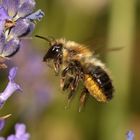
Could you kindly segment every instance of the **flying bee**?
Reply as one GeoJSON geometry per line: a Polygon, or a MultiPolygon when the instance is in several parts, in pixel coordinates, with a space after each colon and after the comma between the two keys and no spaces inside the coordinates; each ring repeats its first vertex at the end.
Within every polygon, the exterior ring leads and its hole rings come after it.
{"type": "Polygon", "coordinates": [[[104,64],[94,56],[94,53],[93,53],[89,50],[87,46],[80,44],[77,43],[73,41],[67,41],[64,39],[56,39],[50,40],[47,38],[40,36],[37,35],[35,36],[44,39],[49,43],[50,47],[47,52],[43,58],[43,61],[47,63],[51,62],[53,63],[53,67],[56,73],[60,74],[60,85],[63,90],[69,90],[68,101],[69,103],[75,94],[79,83],[81,80],[83,84],[83,88],[80,97],[80,111],[83,106],[84,106],[89,95],[95,98],[97,101],[106,103],[107,102],[112,99],[114,90],[112,83],[112,81],[104,64]]]}

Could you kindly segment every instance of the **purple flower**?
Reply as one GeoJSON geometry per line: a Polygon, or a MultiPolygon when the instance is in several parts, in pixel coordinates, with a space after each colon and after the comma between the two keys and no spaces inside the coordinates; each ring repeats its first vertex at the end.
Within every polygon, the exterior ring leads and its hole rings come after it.
{"type": "MultiPolygon", "coordinates": [[[[10,134],[12,135],[8,136],[6,140],[29,140],[30,136],[30,134],[26,132],[26,126],[23,124],[16,124],[15,127],[15,134],[10,134]]],[[[4,137],[0,137],[0,140],[5,140],[5,138],[4,137]]]]}
{"type": "Polygon", "coordinates": [[[10,57],[17,53],[20,48],[21,41],[17,38],[9,39],[11,40],[6,40],[6,38],[3,32],[1,35],[0,33],[0,56],[3,57],[1,58],[10,57]]]}
{"type": "Polygon", "coordinates": [[[6,10],[0,5],[0,35],[2,33],[5,25],[6,19],[9,19],[10,18],[7,14],[6,10]]]}
{"type": "Polygon", "coordinates": [[[8,57],[12,56],[17,53],[20,47],[21,43],[20,38],[28,35],[34,30],[35,26],[36,20],[40,21],[44,15],[44,13],[40,10],[33,12],[36,4],[34,0],[1,0],[0,3],[0,56],[3,57],[8,57]]]}
{"type": "Polygon", "coordinates": [[[134,140],[134,135],[133,131],[128,131],[126,135],[127,136],[127,140],[134,140]]]}
{"type": "Polygon", "coordinates": [[[4,106],[3,105],[6,101],[15,91],[20,90],[21,92],[21,87],[17,84],[14,82],[14,79],[16,75],[17,69],[18,68],[14,67],[10,70],[9,75],[9,77],[8,75],[9,80],[8,84],[4,91],[0,94],[0,107],[4,106]]]}
{"type": "Polygon", "coordinates": [[[8,136],[7,140],[29,140],[30,136],[29,133],[26,132],[26,126],[23,124],[16,124],[15,127],[15,134],[13,134],[9,136],[8,136]]]}
{"type": "Polygon", "coordinates": [[[10,34],[9,31],[8,31],[10,38],[17,37],[22,37],[27,35],[33,31],[35,26],[34,21],[39,20],[44,16],[44,13],[40,10],[36,11],[38,12],[33,13],[35,7],[35,3],[36,4],[34,0],[2,0],[1,4],[0,6],[4,8],[2,14],[2,18],[6,19],[5,24],[5,26],[10,28],[10,34]],[[12,26],[12,30],[11,28],[12,26]]]}
{"type": "Polygon", "coordinates": [[[5,119],[0,119],[0,132],[4,127],[5,123],[5,119]]]}
{"type": "Polygon", "coordinates": [[[9,118],[11,115],[12,114],[10,114],[0,117],[0,131],[4,128],[5,124],[5,119],[9,118]]]}

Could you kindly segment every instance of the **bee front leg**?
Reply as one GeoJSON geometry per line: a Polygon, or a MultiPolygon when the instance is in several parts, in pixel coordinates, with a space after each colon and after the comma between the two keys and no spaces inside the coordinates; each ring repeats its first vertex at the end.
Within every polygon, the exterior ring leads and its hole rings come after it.
{"type": "Polygon", "coordinates": [[[66,79],[67,75],[68,71],[69,73],[70,67],[66,67],[62,72],[61,75],[60,82],[60,86],[63,90],[65,82],[65,81],[67,78],[66,79]]]}
{"type": "Polygon", "coordinates": [[[60,67],[61,63],[60,59],[54,59],[53,61],[53,65],[55,66],[53,66],[56,74],[57,76],[60,72],[60,67]]]}

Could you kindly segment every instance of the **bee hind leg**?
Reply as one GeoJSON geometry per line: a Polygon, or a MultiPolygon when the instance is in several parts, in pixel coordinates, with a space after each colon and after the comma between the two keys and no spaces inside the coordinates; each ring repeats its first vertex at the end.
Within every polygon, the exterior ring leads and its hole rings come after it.
{"type": "Polygon", "coordinates": [[[85,88],[84,88],[81,93],[80,98],[79,112],[81,112],[82,108],[84,107],[89,96],[89,93],[87,89],[85,88]]]}

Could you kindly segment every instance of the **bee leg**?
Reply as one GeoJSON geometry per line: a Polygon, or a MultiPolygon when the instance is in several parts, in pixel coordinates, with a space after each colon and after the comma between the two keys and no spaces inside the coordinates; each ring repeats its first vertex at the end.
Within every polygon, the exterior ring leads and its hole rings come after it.
{"type": "Polygon", "coordinates": [[[59,59],[54,59],[53,63],[55,72],[55,73],[57,76],[60,72],[60,67],[61,63],[59,59]]]}
{"type": "Polygon", "coordinates": [[[73,81],[72,81],[70,86],[71,90],[75,90],[77,88],[79,81],[80,78],[78,73],[73,79],[73,81]]]}
{"type": "Polygon", "coordinates": [[[70,85],[73,80],[73,78],[71,77],[67,79],[66,79],[64,83],[64,85],[62,89],[63,91],[67,90],[70,86],[70,85]]]}
{"type": "MultiPolygon", "coordinates": [[[[68,89],[69,87],[70,92],[68,96],[68,99],[66,107],[65,106],[66,109],[69,108],[71,102],[75,94],[76,89],[78,85],[80,78],[80,73],[75,73],[77,74],[71,75],[73,76],[69,78],[69,80],[68,84],[64,83],[63,90],[68,89]]],[[[64,73],[63,77],[63,81],[66,82],[64,81],[68,81],[66,80],[69,73],[68,73],[70,69],[72,72],[72,67],[68,67],[64,70],[66,71],[62,71],[64,72],[63,75],[64,73]]]]}
{"type": "Polygon", "coordinates": [[[69,73],[70,67],[66,67],[62,72],[60,82],[60,87],[63,89],[66,78],[68,71],[69,73]]]}
{"type": "Polygon", "coordinates": [[[80,98],[79,112],[81,112],[82,108],[84,107],[89,96],[89,93],[87,89],[85,88],[84,88],[81,93],[80,98]]]}
{"type": "Polygon", "coordinates": [[[74,79],[72,83],[74,84],[71,85],[73,89],[74,88],[77,86],[80,76],[79,68],[75,65],[71,64],[70,64],[62,71],[60,84],[61,88],[63,88],[66,77],[70,75],[73,77],[74,77],[74,79]]]}
{"type": "Polygon", "coordinates": [[[66,107],[67,109],[69,107],[72,100],[75,94],[76,89],[78,84],[79,78],[78,74],[76,77],[71,79],[73,81],[71,81],[69,86],[70,90],[70,92],[68,96],[68,99],[66,107]]]}
{"type": "Polygon", "coordinates": [[[70,92],[68,95],[68,99],[66,107],[65,106],[66,109],[69,108],[71,100],[72,100],[74,95],[75,95],[75,91],[77,86],[77,83],[76,83],[78,80],[79,79],[77,75],[76,77],[71,77],[67,80],[69,80],[67,83],[65,82],[63,89],[64,90],[69,88],[70,92]]]}
{"type": "Polygon", "coordinates": [[[75,91],[73,90],[71,90],[68,96],[68,99],[66,104],[65,109],[69,108],[71,102],[73,98],[75,91]]]}

